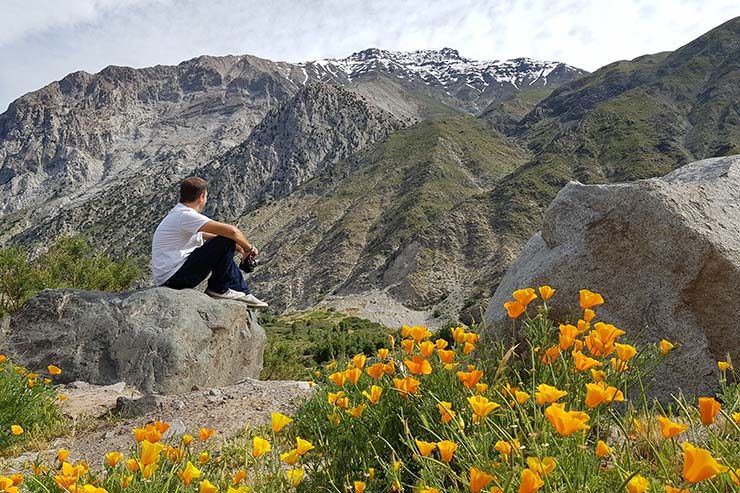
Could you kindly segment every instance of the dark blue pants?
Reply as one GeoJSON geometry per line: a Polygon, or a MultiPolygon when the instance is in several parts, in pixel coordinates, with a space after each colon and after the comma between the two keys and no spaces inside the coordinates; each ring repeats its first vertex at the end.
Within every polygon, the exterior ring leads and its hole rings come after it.
{"type": "Polygon", "coordinates": [[[249,294],[250,289],[234,259],[235,249],[235,241],[222,236],[216,236],[207,241],[200,247],[191,252],[182,266],[164,285],[174,289],[194,288],[198,285],[210,274],[207,290],[219,293],[226,292],[228,288],[249,294]]]}

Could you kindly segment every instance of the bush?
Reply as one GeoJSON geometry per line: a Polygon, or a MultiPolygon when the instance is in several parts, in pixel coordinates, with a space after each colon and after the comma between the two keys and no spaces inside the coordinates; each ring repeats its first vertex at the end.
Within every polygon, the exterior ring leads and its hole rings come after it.
{"type": "Polygon", "coordinates": [[[17,248],[0,248],[0,317],[18,310],[26,301],[45,288],[74,288],[90,290],[117,291],[129,289],[141,274],[140,270],[131,259],[125,258],[117,261],[94,250],[82,236],[62,236],[44,253],[30,263],[28,254],[17,248]]]}
{"type": "Polygon", "coordinates": [[[29,372],[24,368],[12,364],[4,355],[0,355],[0,450],[22,445],[28,442],[30,438],[43,440],[60,433],[64,425],[64,421],[56,403],[57,395],[52,385],[53,375],[40,375],[29,372]]]}

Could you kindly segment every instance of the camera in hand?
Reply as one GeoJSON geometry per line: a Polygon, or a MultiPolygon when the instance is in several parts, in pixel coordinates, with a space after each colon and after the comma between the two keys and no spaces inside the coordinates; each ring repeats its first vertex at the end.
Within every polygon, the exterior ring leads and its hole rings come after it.
{"type": "Polygon", "coordinates": [[[239,266],[240,269],[246,273],[250,273],[254,271],[258,264],[257,259],[253,256],[248,256],[243,258],[239,266]]]}

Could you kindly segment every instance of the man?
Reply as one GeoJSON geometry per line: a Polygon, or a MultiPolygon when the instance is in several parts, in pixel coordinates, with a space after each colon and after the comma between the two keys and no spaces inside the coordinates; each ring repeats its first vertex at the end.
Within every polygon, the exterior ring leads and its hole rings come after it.
{"type": "Polygon", "coordinates": [[[152,244],[152,274],[155,285],[169,287],[175,289],[194,288],[210,275],[206,291],[210,297],[243,301],[251,307],[264,308],[268,305],[251,294],[249,287],[234,260],[235,251],[241,254],[243,259],[257,256],[259,252],[235,226],[214,221],[202,214],[208,196],[206,180],[191,176],[182,182],[180,188],[180,201],[161,222],[155,231],[152,244]]]}

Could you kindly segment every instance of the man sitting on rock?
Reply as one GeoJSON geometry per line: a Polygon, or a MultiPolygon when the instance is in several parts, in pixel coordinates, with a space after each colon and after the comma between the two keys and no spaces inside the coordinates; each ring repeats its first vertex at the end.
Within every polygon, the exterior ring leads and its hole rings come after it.
{"type": "Polygon", "coordinates": [[[159,224],[153,236],[152,249],[152,274],[155,285],[169,287],[175,289],[194,288],[210,275],[206,291],[210,297],[243,301],[252,307],[264,308],[268,305],[251,294],[249,287],[234,259],[235,250],[245,259],[257,256],[259,251],[248,242],[244,235],[237,227],[212,220],[202,214],[208,196],[206,180],[196,177],[189,177],[182,182],[180,188],[180,201],[159,224]]]}

